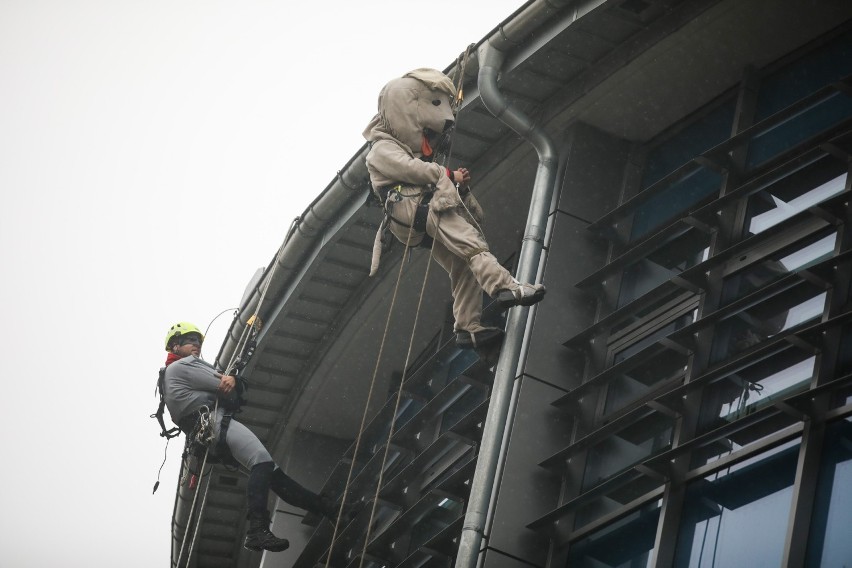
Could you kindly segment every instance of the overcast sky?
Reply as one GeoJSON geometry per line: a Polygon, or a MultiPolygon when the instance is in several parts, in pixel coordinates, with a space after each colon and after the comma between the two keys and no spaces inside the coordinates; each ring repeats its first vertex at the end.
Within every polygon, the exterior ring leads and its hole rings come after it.
{"type": "MultiPolygon", "coordinates": [[[[378,91],[386,81],[418,67],[444,68],[524,3],[520,0],[347,1],[293,2],[282,0],[0,0],[0,251],[4,398],[0,418],[4,454],[0,471],[0,567],[167,567],[170,550],[170,525],[182,442],[171,443],[158,494],[150,495],[165,448],[154,419],[156,374],[165,359],[164,336],[172,322],[188,320],[205,328],[219,312],[236,307],[252,274],[271,260],[290,225],[364,143],[360,133],[374,113],[378,91]]],[[[214,323],[203,355],[212,362],[231,319],[230,311],[214,323]]]]}

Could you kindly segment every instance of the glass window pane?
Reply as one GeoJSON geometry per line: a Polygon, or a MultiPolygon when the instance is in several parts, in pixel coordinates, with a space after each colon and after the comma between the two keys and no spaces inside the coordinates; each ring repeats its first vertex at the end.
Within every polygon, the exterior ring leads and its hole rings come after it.
{"type": "Polygon", "coordinates": [[[729,375],[705,388],[702,398],[702,408],[699,421],[699,433],[703,433],[735,420],[768,405],[773,401],[802,391],[808,388],[815,368],[815,357],[796,348],[791,348],[760,361],[733,374],[729,375]]]}
{"type": "Polygon", "coordinates": [[[741,311],[717,325],[712,352],[712,361],[717,362],[749,349],[781,332],[821,317],[825,308],[826,292],[810,283],[803,282],[777,295],[766,299],[741,311]]]}
{"type": "Polygon", "coordinates": [[[757,234],[789,218],[806,209],[842,192],[845,188],[847,178],[847,174],[843,173],[818,182],[814,181],[812,176],[794,176],[789,179],[768,188],[753,197],[750,202],[750,219],[748,223],[748,231],[752,234],[757,234]]]}
{"type": "Polygon", "coordinates": [[[633,368],[626,371],[611,381],[607,387],[604,415],[608,415],[621,409],[650,392],[660,383],[678,376],[683,376],[686,372],[688,361],[687,355],[674,352],[666,352],[665,356],[650,358],[633,368]]]}
{"type": "Polygon", "coordinates": [[[642,181],[642,189],[649,187],[691,160],[727,139],[731,134],[735,105],[735,100],[729,100],[705,116],[700,118],[671,137],[658,144],[648,155],[642,181]]]}
{"type": "Polygon", "coordinates": [[[650,345],[678,330],[685,327],[693,322],[696,314],[694,310],[679,317],[670,323],[659,328],[646,335],[615,353],[613,360],[613,364],[617,364],[637,354],[650,345]]]}
{"type": "Polygon", "coordinates": [[[839,348],[836,376],[839,377],[852,373],[852,324],[847,324],[842,327],[840,350],[839,348]]]}
{"type": "Polygon", "coordinates": [[[653,551],[661,503],[659,501],[643,507],[599,531],[570,545],[566,568],[640,568],[651,567],[650,558],[653,551]]]}
{"type": "Polygon", "coordinates": [[[409,548],[409,553],[413,552],[418,548],[426,543],[459,517],[463,511],[462,504],[454,500],[448,498],[444,498],[439,502],[437,506],[430,510],[418,521],[413,526],[411,530],[409,548]]]}
{"type": "Polygon", "coordinates": [[[701,166],[696,166],[696,168],[661,192],[650,199],[635,211],[631,232],[630,240],[635,241],[647,235],[704,200],[717,195],[721,185],[722,176],[717,172],[701,166]]]}
{"type": "Polygon", "coordinates": [[[852,74],[852,32],[847,32],[800,58],[780,68],[762,80],[755,113],[758,121],[766,118],[825,86],[852,74]]]}
{"type": "Polygon", "coordinates": [[[459,392],[457,397],[454,397],[442,414],[440,433],[444,432],[451,428],[478,406],[487,398],[488,394],[486,390],[472,387],[465,385],[459,392]]]}
{"type": "Polygon", "coordinates": [[[769,257],[742,270],[727,278],[723,284],[723,296],[722,305],[726,305],[759,289],[791,273],[798,272],[832,256],[834,251],[837,238],[837,233],[833,231],[827,234],[822,233],[811,236],[769,257]]]}
{"type": "Polygon", "coordinates": [[[835,93],[811,107],[795,115],[766,131],[759,133],[752,138],[749,144],[746,165],[747,169],[755,168],[765,163],[783,152],[852,116],[852,98],[842,93],[835,93]]]}
{"type": "Polygon", "coordinates": [[[852,541],[849,537],[849,528],[852,524],[852,509],[849,505],[852,501],[852,424],[848,419],[833,425],[828,429],[824,445],[822,463],[815,500],[808,547],[807,566],[846,566],[852,558],[852,541]]]}
{"type": "Polygon", "coordinates": [[[708,258],[709,252],[709,235],[694,230],[684,234],[680,235],[651,252],[635,263],[627,267],[623,273],[621,289],[619,295],[618,304],[619,308],[638,298],[687,269],[699,264],[708,258]]]}
{"type": "Polygon", "coordinates": [[[775,567],[781,565],[796,468],[799,444],[797,440],[714,474],[690,485],[687,492],[676,549],[674,566],[680,568],[700,568],[746,566],[775,567]]]}
{"type": "Polygon", "coordinates": [[[589,449],[582,486],[584,491],[594,486],[631,466],[671,447],[674,422],[673,418],[657,413],[652,413],[589,449]]]}

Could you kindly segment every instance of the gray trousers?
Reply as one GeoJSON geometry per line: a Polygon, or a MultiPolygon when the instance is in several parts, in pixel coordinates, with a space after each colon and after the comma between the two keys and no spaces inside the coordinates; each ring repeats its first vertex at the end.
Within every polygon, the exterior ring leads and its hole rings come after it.
{"type": "MultiPolygon", "coordinates": [[[[449,274],[453,298],[453,311],[456,331],[476,332],[481,330],[482,291],[494,297],[499,290],[513,288],[513,277],[489,251],[487,242],[477,228],[461,215],[455,208],[437,214],[430,209],[427,219],[426,233],[434,239],[432,254],[436,261],[449,274]]],[[[392,212],[393,217],[408,225],[412,224],[418,200],[408,198],[394,204],[392,212]]],[[[408,241],[410,228],[391,222],[391,231],[403,244],[408,241]]],[[[411,242],[416,244],[420,239],[415,232],[411,242]]]]}
{"type": "MultiPolygon", "coordinates": [[[[257,437],[248,428],[232,418],[227,430],[225,443],[235,460],[250,471],[255,465],[266,462],[273,462],[272,457],[257,437]]],[[[214,448],[218,444],[221,422],[224,413],[224,409],[218,408],[214,427],[215,439],[212,443],[214,448]]]]}

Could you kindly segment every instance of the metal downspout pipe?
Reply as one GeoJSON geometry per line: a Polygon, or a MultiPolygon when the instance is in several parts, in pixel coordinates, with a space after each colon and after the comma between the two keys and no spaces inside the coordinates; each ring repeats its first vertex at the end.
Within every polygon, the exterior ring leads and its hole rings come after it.
{"type": "MultiPolygon", "coordinates": [[[[455,568],[472,568],[476,566],[485,529],[489,505],[494,486],[504,430],[510,406],[510,400],[519,363],[529,308],[517,307],[509,311],[504,342],[497,365],[491,397],[464,521],[455,568]]],[[[516,277],[523,282],[535,281],[543,247],[548,214],[553,192],[558,160],[554,145],[548,136],[528,118],[510,105],[497,86],[497,77],[505,59],[505,52],[495,47],[490,38],[478,48],[479,70],[478,75],[479,93],[487,109],[496,117],[533,145],[537,152],[539,160],[516,277]]]]}

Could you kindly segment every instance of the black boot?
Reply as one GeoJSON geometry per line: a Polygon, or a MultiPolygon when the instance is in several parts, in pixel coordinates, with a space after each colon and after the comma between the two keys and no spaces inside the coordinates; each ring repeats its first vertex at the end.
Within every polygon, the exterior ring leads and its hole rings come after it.
{"type": "Polygon", "coordinates": [[[273,470],[275,466],[273,462],[266,462],[255,465],[250,471],[247,486],[248,516],[249,526],[244,543],[244,547],[250,550],[284,551],[289,547],[289,542],[285,539],[279,539],[269,529],[269,514],[267,508],[268,493],[273,470]]]}
{"type": "Polygon", "coordinates": [[[338,519],[339,514],[340,528],[344,528],[350,524],[357,514],[355,503],[348,503],[344,504],[342,512],[336,500],[327,495],[321,495],[322,510],[322,514],[334,524],[338,519]]]}
{"type": "MultiPolygon", "coordinates": [[[[307,489],[291,478],[279,469],[275,468],[271,475],[270,488],[283,500],[292,505],[323,516],[335,523],[338,515],[338,507],[333,499],[327,496],[321,496],[307,489]]],[[[353,506],[345,507],[341,519],[341,525],[346,526],[354,516],[353,506]]]]}
{"type": "Polygon", "coordinates": [[[289,541],[275,536],[269,529],[269,518],[267,510],[260,512],[251,512],[249,515],[249,527],[244,542],[244,547],[250,550],[257,551],[266,550],[274,552],[279,552],[285,550],[289,547],[289,541]]]}

